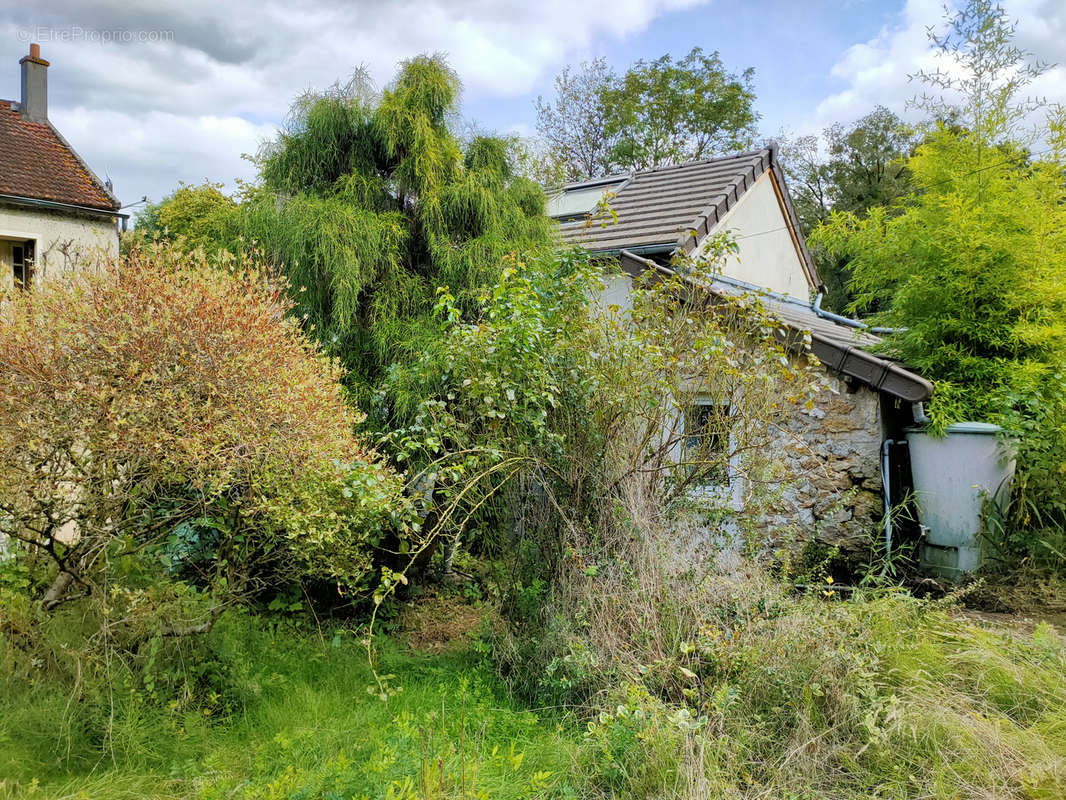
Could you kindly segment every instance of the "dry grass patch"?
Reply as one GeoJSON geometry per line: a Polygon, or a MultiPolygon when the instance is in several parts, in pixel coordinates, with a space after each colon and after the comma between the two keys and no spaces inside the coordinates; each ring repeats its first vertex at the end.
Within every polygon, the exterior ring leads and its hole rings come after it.
{"type": "Polygon", "coordinates": [[[398,618],[400,639],[413,650],[435,654],[461,650],[468,646],[472,634],[480,628],[487,609],[481,605],[465,602],[463,598],[454,595],[428,594],[404,605],[398,618]]]}

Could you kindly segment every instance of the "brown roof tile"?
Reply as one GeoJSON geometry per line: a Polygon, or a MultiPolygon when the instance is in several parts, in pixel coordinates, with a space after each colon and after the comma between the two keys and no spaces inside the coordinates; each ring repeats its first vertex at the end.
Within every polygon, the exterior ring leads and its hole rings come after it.
{"type": "Polygon", "coordinates": [[[616,225],[610,220],[606,226],[594,223],[586,228],[584,220],[563,222],[560,227],[561,238],[568,244],[578,244],[592,251],[639,247],[656,244],[678,246],[699,216],[710,209],[723,214],[749,185],[770,166],[769,149],[635,173],[616,193],[610,204],[618,218],[616,225]]]}
{"type": "Polygon", "coordinates": [[[51,201],[104,210],[118,210],[120,204],[49,123],[40,123],[24,120],[11,102],[0,100],[0,194],[51,201]]]}
{"type": "MultiPolygon", "coordinates": [[[[808,252],[787,192],[775,144],[759,150],[634,173],[616,192],[609,203],[618,220],[594,221],[587,226],[585,219],[562,221],[558,232],[564,244],[582,246],[591,252],[614,252],[659,246],[690,251],[726,214],[761,175],[771,169],[782,192],[788,221],[796,236],[810,281],[815,288],[821,285],[813,260],[808,252]]],[[[582,183],[566,186],[563,191],[583,188],[582,183]]],[[[602,180],[585,182],[594,185],[602,180]]]]}

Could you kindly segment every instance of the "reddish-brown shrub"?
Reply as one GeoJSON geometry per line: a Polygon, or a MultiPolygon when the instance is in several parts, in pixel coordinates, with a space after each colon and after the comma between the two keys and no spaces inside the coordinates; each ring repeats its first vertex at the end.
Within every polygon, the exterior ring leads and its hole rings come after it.
{"type": "Polygon", "coordinates": [[[271,576],[314,574],[350,584],[364,578],[370,566],[369,543],[401,508],[399,480],[352,433],[359,416],[344,401],[333,364],[320,354],[291,317],[283,286],[249,261],[225,270],[159,246],[132,253],[120,264],[3,298],[0,316],[0,528],[39,568],[41,598],[46,606],[99,589],[126,555],[166,565],[173,576],[196,531],[210,531],[209,542],[198,542],[198,560],[185,565],[220,597],[231,599],[271,576]],[[174,550],[175,531],[184,536],[185,549],[174,550]]]}

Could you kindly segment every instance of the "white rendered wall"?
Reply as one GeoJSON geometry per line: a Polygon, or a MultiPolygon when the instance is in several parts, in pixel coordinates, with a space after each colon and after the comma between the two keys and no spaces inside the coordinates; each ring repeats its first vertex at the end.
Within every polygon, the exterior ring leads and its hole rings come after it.
{"type": "Polygon", "coordinates": [[[767,171],[746,192],[711,233],[726,231],[734,236],[739,249],[737,255],[729,257],[722,269],[723,275],[804,300],[808,299],[810,289],[801,258],[788,228],[787,217],[778,199],[772,183],[771,173],[767,171]]]}
{"type": "Polygon", "coordinates": [[[604,311],[610,310],[612,306],[617,306],[620,311],[630,311],[632,307],[631,293],[633,284],[633,278],[624,272],[619,274],[608,274],[603,276],[603,288],[598,299],[600,309],[604,311]]]}
{"type": "Polygon", "coordinates": [[[7,206],[0,206],[0,240],[9,240],[0,244],[0,290],[11,288],[12,279],[10,240],[35,240],[34,282],[61,276],[74,270],[94,266],[109,258],[118,256],[118,235],[115,220],[7,206]]]}

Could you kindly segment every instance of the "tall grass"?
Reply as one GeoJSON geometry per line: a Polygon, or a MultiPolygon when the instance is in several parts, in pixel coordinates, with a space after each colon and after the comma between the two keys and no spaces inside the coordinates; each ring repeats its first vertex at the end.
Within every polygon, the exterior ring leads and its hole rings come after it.
{"type": "MultiPolygon", "coordinates": [[[[920,601],[896,589],[869,590],[844,598],[829,584],[800,595],[741,558],[709,547],[695,532],[648,525],[640,535],[597,543],[597,554],[580,551],[553,589],[538,661],[548,667],[534,676],[507,664],[513,685],[534,695],[595,710],[581,753],[581,779],[588,796],[639,798],[983,798],[1066,798],[1066,639],[1045,623],[1030,631],[981,627],[947,602],[920,601]]],[[[530,651],[530,643],[515,645],[503,634],[499,653],[530,651]]]]}
{"type": "Polygon", "coordinates": [[[343,629],[311,630],[246,614],[225,619],[206,639],[131,655],[102,673],[59,670],[59,662],[22,663],[12,642],[0,639],[0,799],[15,800],[54,798],[202,798],[206,800],[522,798],[766,798],[794,800],[881,798],[1018,798],[1056,800],[1066,795],[1066,640],[1047,624],[1026,631],[978,625],[952,608],[887,589],[842,599],[831,586],[800,596],[738,557],[701,558],[698,540],[636,538],[612,560],[587,561],[554,590],[553,619],[540,643],[547,667],[524,684],[551,705],[567,702],[573,711],[530,709],[508,695],[501,680],[469,650],[430,656],[405,651],[394,640],[382,639],[380,668],[399,691],[383,702],[366,690],[374,682],[356,635],[343,629]]]}
{"type": "Polygon", "coordinates": [[[97,691],[54,685],[44,673],[31,680],[7,672],[0,681],[0,798],[210,798],[365,797],[369,798],[528,797],[541,791],[566,792],[573,745],[564,720],[545,719],[521,708],[502,694],[491,673],[467,653],[427,657],[404,652],[384,641],[382,666],[393,674],[392,685],[402,689],[384,702],[367,694],[372,680],[361,646],[350,633],[307,634],[251,617],[229,619],[195,657],[217,661],[215,688],[205,687],[195,702],[153,697],[146,684],[144,664],[97,691]]]}

